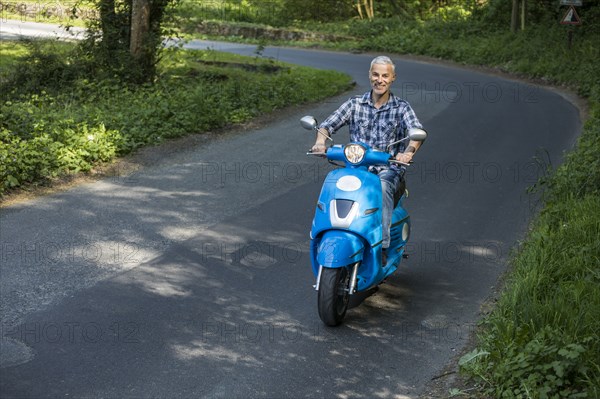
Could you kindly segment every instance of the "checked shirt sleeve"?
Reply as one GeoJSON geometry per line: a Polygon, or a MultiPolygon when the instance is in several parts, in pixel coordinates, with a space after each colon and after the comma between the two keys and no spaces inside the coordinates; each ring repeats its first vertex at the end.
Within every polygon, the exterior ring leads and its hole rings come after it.
{"type": "Polygon", "coordinates": [[[335,111],[324,121],[319,125],[319,128],[324,128],[328,131],[330,135],[333,134],[342,127],[350,122],[352,111],[354,104],[353,99],[349,99],[344,103],[335,111]]]}
{"type": "Polygon", "coordinates": [[[405,102],[402,111],[401,111],[403,127],[406,129],[415,128],[423,128],[416,115],[409,103],[405,102]]]}

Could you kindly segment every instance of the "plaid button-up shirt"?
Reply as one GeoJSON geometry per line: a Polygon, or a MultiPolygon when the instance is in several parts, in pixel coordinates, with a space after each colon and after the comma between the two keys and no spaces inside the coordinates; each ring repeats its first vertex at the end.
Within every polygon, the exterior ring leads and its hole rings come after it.
{"type": "MultiPolygon", "coordinates": [[[[350,137],[351,141],[366,143],[372,148],[384,151],[389,144],[405,137],[409,128],[423,128],[409,103],[395,96],[391,92],[387,103],[378,109],[374,106],[370,91],[363,95],[351,98],[344,103],[318,127],[327,129],[330,135],[345,125],[349,124],[350,137]]],[[[407,140],[391,147],[389,153],[394,156],[406,148],[407,140]]],[[[396,165],[392,165],[394,170],[396,165]]]]}

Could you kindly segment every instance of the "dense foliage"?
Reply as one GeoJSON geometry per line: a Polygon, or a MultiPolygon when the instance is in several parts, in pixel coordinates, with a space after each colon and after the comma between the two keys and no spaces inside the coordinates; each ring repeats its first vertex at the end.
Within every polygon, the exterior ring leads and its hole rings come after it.
{"type": "MultiPolygon", "coordinates": [[[[399,18],[405,21],[426,21],[434,19],[444,20],[468,17],[481,21],[490,26],[509,26],[513,2],[505,0],[344,0],[225,0],[201,2],[193,0],[179,0],[176,12],[182,20],[191,20],[198,22],[209,20],[217,20],[231,22],[245,22],[275,26],[290,26],[297,22],[345,22],[350,20],[366,19],[365,8],[373,7],[373,20],[393,18],[399,18]]],[[[565,12],[557,0],[531,0],[526,2],[525,20],[527,25],[548,21],[557,21],[565,12]]],[[[584,5],[578,9],[583,13],[588,15],[587,20],[592,21],[597,15],[597,5],[592,1],[584,1],[584,5]]]]}

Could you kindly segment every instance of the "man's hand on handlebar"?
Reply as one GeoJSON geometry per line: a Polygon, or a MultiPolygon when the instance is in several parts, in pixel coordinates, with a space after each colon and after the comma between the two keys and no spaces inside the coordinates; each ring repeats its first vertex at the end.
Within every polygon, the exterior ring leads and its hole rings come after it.
{"type": "Polygon", "coordinates": [[[399,153],[395,156],[395,160],[403,164],[410,164],[412,161],[412,157],[413,159],[414,152],[407,152],[403,153],[399,153]]]}
{"type": "Polygon", "coordinates": [[[323,154],[326,152],[327,148],[325,144],[323,143],[315,143],[311,149],[310,152],[312,153],[323,154]]]}
{"type": "Polygon", "coordinates": [[[329,133],[326,129],[322,128],[318,129],[315,143],[311,149],[310,152],[311,153],[324,155],[326,153],[327,149],[326,142],[327,140],[331,140],[329,133]]]}

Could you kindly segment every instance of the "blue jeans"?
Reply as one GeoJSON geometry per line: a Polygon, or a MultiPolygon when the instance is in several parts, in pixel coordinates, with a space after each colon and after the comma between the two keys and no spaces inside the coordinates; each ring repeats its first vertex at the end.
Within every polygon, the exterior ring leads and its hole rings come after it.
{"type": "Polygon", "coordinates": [[[404,175],[404,170],[400,171],[393,169],[385,169],[378,173],[381,181],[382,191],[383,196],[382,199],[382,219],[383,237],[382,248],[388,248],[390,244],[390,230],[392,215],[394,207],[394,194],[404,175]]]}

